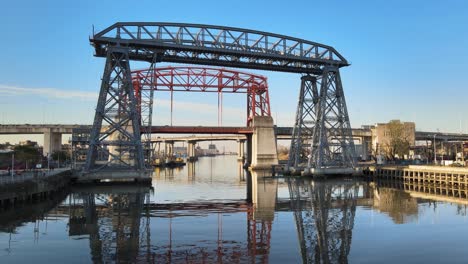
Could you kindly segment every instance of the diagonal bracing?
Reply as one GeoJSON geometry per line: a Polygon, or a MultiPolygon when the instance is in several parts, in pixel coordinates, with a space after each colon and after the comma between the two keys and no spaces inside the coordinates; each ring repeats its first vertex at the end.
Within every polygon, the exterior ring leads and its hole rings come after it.
{"type": "Polygon", "coordinates": [[[144,170],[144,164],[143,151],[140,136],[140,123],[134,91],[131,79],[131,72],[129,64],[128,50],[114,47],[108,50],[107,58],[97,105],[93,127],[91,133],[88,153],[84,170],[85,173],[97,172],[106,169],[119,169],[144,170]],[[97,156],[98,152],[105,153],[108,159],[98,161],[97,156]]]}

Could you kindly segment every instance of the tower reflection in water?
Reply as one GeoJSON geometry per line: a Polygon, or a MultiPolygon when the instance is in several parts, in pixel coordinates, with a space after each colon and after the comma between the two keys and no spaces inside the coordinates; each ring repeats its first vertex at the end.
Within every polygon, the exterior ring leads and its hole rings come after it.
{"type": "Polygon", "coordinates": [[[290,195],[291,207],[294,211],[296,226],[302,257],[304,263],[347,263],[348,255],[350,251],[357,201],[358,196],[367,192],[362,189],[362,185],[354,181],[342,181],[338,182],[322,181],[315,181],[304,179],[290,178],[287,179],[290,195]]]}
{"type": "Polygon", "coordinates": [[[102,186],[99,187],[87,187],[74,190],[69,199],[69,206],[70,212],[69,219],[69,235],[72,237],[88,235],[92,261],[95,263],[110,263],[114,262],[125,263],[134,262],[150,256],[148,253],[150,249],[149,211],[144,205],[149,202],[150,187],[102,186]]]}

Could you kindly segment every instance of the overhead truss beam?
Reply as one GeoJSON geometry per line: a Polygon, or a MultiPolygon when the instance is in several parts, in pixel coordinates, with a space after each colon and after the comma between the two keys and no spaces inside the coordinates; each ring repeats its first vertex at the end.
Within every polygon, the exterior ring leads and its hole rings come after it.
{"type": "Polygon", "coordinates": [[[186,67],[170,67],[154,68],[132,71],[132,79],[133,85],[137,94],[137,99],[142,121],[141,125],[149,128],[149,122],[142,122],[145,120],[151,120],[151,112],[143,110],[149,108],[148,105],[152,103],[152,99],[145,101],[142,96],[145,92],[152,91],[167,91],[171,93],[175,91],[192,92],[205,92],[218,93],[218,106],[222,112],[222,93],[243,93],[247,94],[247,126],[249,126],[254,116],[271,116],[267,77],[258,75],[226,69],[204,67],[188,66],[186,67]]]}
{"type": "Polygon", "coordinates": [[[237,28],[196,24],[172,23],[155,22],[151,23],[141,22],[119,22],[94,35],[91,41],[95,48],[96,56],[106,57],[107,49],[112,46],[123,46],[128,48],[130,59],[134,60],[151,61],[155,53],[159,54],[160,61],[234,67],[300,73],[320,73],[325,66],[343,67],[348,65],[347,60],[332,47],[318,43],[297,38],[266,32],[237,28]]]}

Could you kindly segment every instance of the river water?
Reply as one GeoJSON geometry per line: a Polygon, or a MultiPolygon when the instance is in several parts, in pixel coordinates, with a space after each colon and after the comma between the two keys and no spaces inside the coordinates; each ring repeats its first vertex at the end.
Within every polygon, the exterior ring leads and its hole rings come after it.
{"type": "Polygon", "coordinates": [[[225,263],[467,263],[468,222],[467,209],[468,200],[459,191],[447,190],[442,194],[428,195],[424,186],[409,186],[396,182],[370,182],[354,179],[316,180],[297,178],[273,178],[244,172],[234,156],[203,157],[197,162],[180,169],[156,169],[153,174],[152,187],[128,185],[92,186],[75,186],[59,198],[0,212],[0,263],[225,263]]]}

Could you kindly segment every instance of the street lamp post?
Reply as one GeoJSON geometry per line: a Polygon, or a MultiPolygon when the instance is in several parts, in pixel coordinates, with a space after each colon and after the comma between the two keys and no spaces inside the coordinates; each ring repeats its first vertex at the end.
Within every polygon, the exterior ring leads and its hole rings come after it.
{"type": "Polygon", "coordinates": [[[434,150],[433,153],[434,151],[434,164],[437,164],[436,155],[436,150],[435,139],[436,135],[434,134],[433,146],[434,150]]]}
{"type": "Polygon", "coordinates": [[[461,145],[461,159],[463,166],[465,166],[464,153],[464,143],[462,140],[461,145]]]}
{"type": "Polygon", "coordinates": [[[441,165],[444,166],[444,157],[445,151],[443,146],[443,142],[441,139],[441,154],[442,152],[441,157],[441,165]]]}
{"type": "Polygon", "coordinates": [[[11,177],[13,181],[14,171],[14,151],[12,151],[12,162],[11,177]]]}

